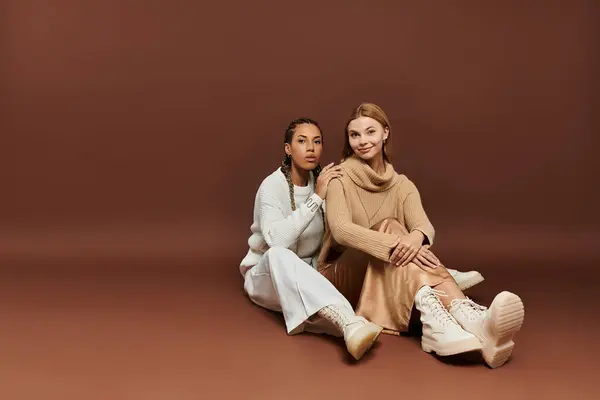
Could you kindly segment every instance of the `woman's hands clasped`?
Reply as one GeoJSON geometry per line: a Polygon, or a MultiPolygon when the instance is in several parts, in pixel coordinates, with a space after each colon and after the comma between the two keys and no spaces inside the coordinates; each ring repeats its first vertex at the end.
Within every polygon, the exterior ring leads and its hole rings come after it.
{"type": "Polygon", "coordinates": [[[436,268],[441,265],[441,263],[438,258],[434,254],[434,253],[429,250],[429,245],[423,245],[419,250],[416,255],[412,260],[412,262],[425,271],[428,268],[436,268]]]}
{"type": "Polygon", "coordinates": [[[439,260],[429,249],[429,245],[422,245],[423,241],[423,234],[418,231],[414,231],[406,235],[399,237],[390,258],[390,263],[397,266],[403,267],[412,262],[424,270],[431,268],[436,268],[441,265],[439,260]]]}

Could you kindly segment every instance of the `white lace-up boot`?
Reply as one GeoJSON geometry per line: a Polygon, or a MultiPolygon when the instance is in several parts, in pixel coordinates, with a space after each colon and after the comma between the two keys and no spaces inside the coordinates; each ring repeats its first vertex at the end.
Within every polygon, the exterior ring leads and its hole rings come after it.
{"type": "Polygon", "coordinates": [[[478,339],[472,334],[464,330],[446,309],[440,300],[438,296],[444,296],[444,293],[433,289],[428,286],[423,286],[417,293],[415,297],[415,304],[418,311],[420,311],[420,317],[423,327],[423,332],[421,344],[424,351],[430,353],[432,351],[441,356],[447,356],[472,351],[481,350],[482,346],[478,339]]]}
{"type": "Polygon", "coordinates": [[[489,308],[477,304],[469,299],[456,299],[451,302],[450,311],[463,328],[478,337],[483,347],[482,351],[485,362],[493,369],[503,365],[511,355],[514,347],[514,337],[521,328],[524,320],[524,307],[520,297],[510,292],[504,291],[497,295],[489,308]]]}
{"type": "Polygon", "coordinates": [[[377,340],[383,329],[383,328],[369,321],[362,317],[357,316],[354,311],[344,306],[334,305],[330,305],[319,310],[318,315],[333,323],[343,334],[347,349],[354,358],[358,360],[368,351],[377,340]]]}
{"type": "Polygon", "coordinates": [[[447,268],[447,270],[451,275],[461,290],[464,291],[482,282],[484,278],[480,272],[474,270],[466,272],[462,272],[452,269],[447,268]]]}

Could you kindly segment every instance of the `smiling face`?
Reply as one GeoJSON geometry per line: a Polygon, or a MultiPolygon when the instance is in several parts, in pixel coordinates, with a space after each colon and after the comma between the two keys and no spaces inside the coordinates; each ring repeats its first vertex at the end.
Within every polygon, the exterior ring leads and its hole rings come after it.
{"type": "Polygon", "coordinates": [[[382,157],[383,161],[391,164],[391,126],[390,121],[383,109],[377,105],[372,103],[362,103],[353,110],[346,126],[344,141],[344,147],[342,153],[342,160],[354,155],[366,161],[379,163],[378,157],[382,157]]]}
{"type": "Polygon", "coordinates": [[[322,135],[320,130],[316,125],[307,123],[301,123],[296,126],[289,142],[285,142],[285,151],[287,155],[291,156],[292,162],[295,168],[308,171],[316,168],[320,161],[322,150],[322,135]]]}
{"type": "Polygon", "coordinates": [[[365,161],[369,161],[377,157],[382,157],[384,142],[388,137],[389,133],[389,129],[385,128],[376,120],[370,117],[362,116],[350,121],[347,128],[348,140],[349,146],[356,155],[365,161]]]}

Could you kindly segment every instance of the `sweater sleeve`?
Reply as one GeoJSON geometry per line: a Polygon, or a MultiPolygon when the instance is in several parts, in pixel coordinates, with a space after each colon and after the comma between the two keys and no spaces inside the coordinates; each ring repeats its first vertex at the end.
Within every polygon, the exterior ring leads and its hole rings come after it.
{"type": "Polygon", "coordinates": [[[402,207],[403,205],[405,224],[410,233],[415,230],[422,232],[425,237],[425,244],[433,245],[435,235],[435,231],[433,226],[429,220],[424,209],[418,189],[413,182],[407,179],[405,185],[405,190],[407,194],[404,197],[402,207]]]}
{"type": "Polygon", "coordinates": [[[298,238],[310,223],[318,211],[323,201],[316,193],[307,198],[305,202],[297,206],[296,210],[290,215],[286,217],[283,211],[283,205],[275,187],[265,185],[260,188],[259,193],[260,215],[260,228],[267,244],[271,247],[281,247],[288,248],[297,242],[298,238]]]}
{"type": "Polygon", "coordinates": [[[338,243],[343,246],[357,249],[384,261],[389,261],[393,246],[398,237],[394,235],[376,231],[356,224],[352,221],[352,217],[346,201],[343,185],[339,179],[332,179],[329,184],[327,194],[327,211],[326,216],[333,239],[338,243]]]}

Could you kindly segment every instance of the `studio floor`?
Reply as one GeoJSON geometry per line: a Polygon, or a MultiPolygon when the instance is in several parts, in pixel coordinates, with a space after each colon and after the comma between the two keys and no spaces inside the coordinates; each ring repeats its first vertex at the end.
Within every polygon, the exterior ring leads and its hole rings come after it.
{"type": "Polygon", "coordinates": [[[360,362],[351,361],[340,340],[309,334],[287,337],[280,316],[252,305],[243,294],[236,267],[240,257],[233,255],[204,262],[214,263],[213,274],[197,273],[197,260],[125,259],[72,261],[59,260],[27,266],[13,263],[0,282],[0,346],[0,398],[8,400],[177,399],[362,399],[368,398],[509,399],[594,399],[597,395],[600,319],[598,309],[599,270],[592,265],[511,265],[510,280],[504,272],[506,266],[494,265],[477,266],[487,279],[468,294],[487,305],[499,290],[508,289],[521,294],[526,307],[525,323],[510,362],[496,370],[487,369],[476,354],[445,360],[421,352],[418,336],[399,337],[384,335],[377,346],[360,362]]]}

